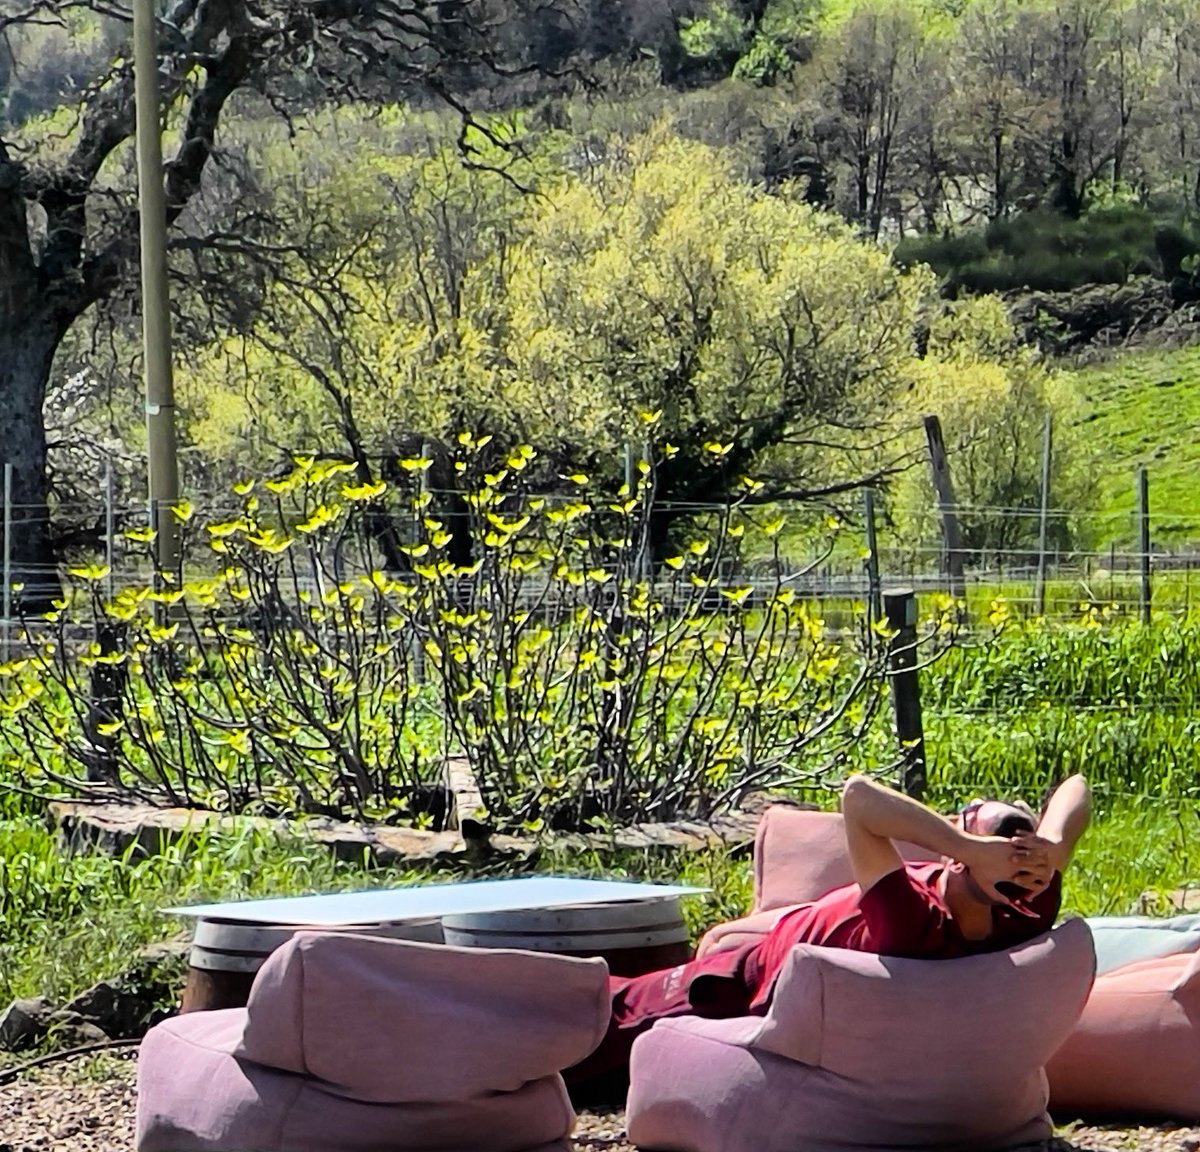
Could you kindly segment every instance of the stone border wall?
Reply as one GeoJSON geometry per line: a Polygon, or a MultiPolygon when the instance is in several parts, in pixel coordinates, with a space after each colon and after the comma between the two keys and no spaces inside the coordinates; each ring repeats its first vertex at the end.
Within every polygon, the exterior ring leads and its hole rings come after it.
{"type": "Polygon", "coordinates": [[[181,808],[54,801],[48,805],[48,818],[57,832],[64,853],[101,852],[116,856],[133,849],[149,856],[189,836],[254,827],[323,844],[339,859],[412,867],[459,862],[468,866],[498,859],[530,857],[542,851],[676,851],[721,846],[733,852],[750,850],[759,816],[757,810],[735,813],[706,822],[690,821],[637,825],[607,833],[563,834],[537,839],[495,834],[466,835],[461,831],[438,832],[385,825],[359,825],[324,819],[290,821],[231,815],[181,808]]]}

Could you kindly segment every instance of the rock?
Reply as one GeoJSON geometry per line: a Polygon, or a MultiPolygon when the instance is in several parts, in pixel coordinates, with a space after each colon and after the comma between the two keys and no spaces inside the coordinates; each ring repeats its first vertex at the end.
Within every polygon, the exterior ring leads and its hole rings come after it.
{"type": "Polygon", "coordinates": [[[70,1048],[106,1042],[112,1039],[104,1030],[94,1023],[71,1011],[59,1010],[49,1015],[47,1034],[57,1048],[70,1048]]]}
{"type": "Polygon", "coordinates": [[[131,1039],[143,1035],[153,1017],[164,1015],[158,1003],[164,993],[171,993],[164,987],[145,988],[135,983],[127,986],[123,980],[99,982],[69,1002],[60,1015],[72,1025],[96,1029],[102,1036],[112,1039],[131,1039]]]}
{"type": "Polygon", "coordinates": [[[1137,276],[1120,285],[1092,285],[1065,292],[1024,291],[1005,294],[1011,316],[1026,340],[1055,355],[1077,354],[1088,349],[1104,350],[1138,344],[1177,346],[1193,342],[1198,318],[1194,300],[1170,283],[1148,276],[1137,276]]]}
{"type": "Polygon", "coordinates": [[[40,997],[13,1001],[0,1016],[0,1050],[15,1051],[32,1045],[46,1035],[54,1009],[47,999],[40,997]]]}
{"type": "Polygon", "coordinates": [[[137,1039],[144,1035],[149,1027],[171,1014],[178,1000],[185,973],[189,944],[169,941],[144,949],[133,966],[114,978],[97,983],[64,1005],[64,1011],[97,1028],[107,1037],[113,1039],[137,1039]]]}

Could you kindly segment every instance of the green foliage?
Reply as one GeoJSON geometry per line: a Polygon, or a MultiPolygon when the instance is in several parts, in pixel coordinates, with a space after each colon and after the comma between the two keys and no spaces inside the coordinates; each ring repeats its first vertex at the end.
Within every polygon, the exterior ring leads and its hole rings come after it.
{"type": "MultiPolygon", "coordinates": [[[[1092,284],[1119,284],[1138,274],[1177,275],[1179,266],[1165,268],[1158,244],[1166,224],[1145,207],[1121,202],[1096,207],[1076,220],[1046,211],[1026,212],[990,223],[983,229],[955,236],[913,237],[896,246],[895,259],[904,267],[919,263],[929,264],[949,286],[984,292],[1008,291],[1021,288],[1061,292],[1092,284]]],[[[1185,252],[1196,250],[1197,238],[1190,228],[1174,227],[1185,252]]]]}
{"type": "Polygon", "coordinates": [[[4,767],[32,790],[86,791],[94,780],[126,798],[238,812],[335,815],[355,819],[420,820],[425,786],[438,778],[444,752],[461,748],[470,758],[490,813],[505,824],[537,830],[560,824],[707,815],[732,803],[748,788],[789,783],[819,787],[871,720],[880,700],[880,648],[873,636],[836,643],[784,584],[781,571],[757,586],[724,581],[750,514],[730,514],[667,560],[662,578],[652,580],[647,548],[657,469],[672,448],[641,462],[636,491],[606,489],[578,473],[563,477],[565,492],[541,493],[537,454],[526,446],[490,459],[489,438],[463,433],[454,465],[466,521],[450,522],[419,478],[432,462],[418,457],[397,462],[409,486],[358,482],[352,465],[301,459],[286,478],[240,486],[241,514],[202,525],[191,507],[179,507],[191,572],[211,572],[179,583],[163,572],[155,585],[127,586],[108,596],[105,567],[70,569],[71,596],[41,621],[27,621],[26,644],[0,671],[4,767]],[[393,516],[412,525],[399,549],[404,571],[382,572],[371,560],[381,534],[395,534],[393,516]],[[464,528],[471,557],[450,558],[464,528]]]}
{"type": "MultiPolygon", "coordinates": [[[[1042,482],[1041,471],[1045,421],[1053,420],[1054,445],[1051,487],[1056,514],[1047,543],[1051,547],[1077,547],[1088,542],[1088,524],[1066,514],[1091,499],[1091,466],[1078,425],[1080,404],[1073,390],[1019,342],[1001,302],[987,296],[949,303],[929,320],[927,357],[914,372],[914,385],[904,400],[904,410],[919,429],[922,415],[933,413],[940,419],[957,500],[963,544],[980,563],[998,557],[1027,555],[1036,547],[1042,482]]],[[[913,468],[890,485],[889,498],[899,549],[905,540],[929,540],[939,533],[934,492],[925,473],[913,468]]],[[[909,440],[915,456],[924,451],[924,430],[917,430],[909,440]]]]}
{"type": "Polygon", "coordinates": [[[181,927],[178,921],[162,916],[161,909],[179,904],[360,888],[368,879],[364,867],[337,861],[328,849],[303,840],[287,840],[247,825],[236,832],[198,835],[145,859],[132,849],[120,857],[65,853],[41,820],[0,820],[0,1000],[33,995],[65,997],[82,991],[90,982],[123,972],[142,945],[164,938],[181,927]]]}
{"type": "MultiPolygon", "coordinates": [[[[924,697],[935,710],[1018,709],[1097,706],[1135,711],[1159,707],[1187,714],[1200,711],[1200,619],[1162,620],[1149,627],[1110,625],[1111,615],[1102,609],[1088,611],[1081,623],[1071,626],[1044,626],[1037,623],[1009,624],[1003,639],[984,648],[958,648],[930,671],[924,697]]],[[[997,610],[1008,620],[1007,607],[998,603],[997,610]]]]}
{"type": "Polygon", "coordinates": [[[687,55],[700,60],[729,64],[736,60],[745,48],[749,29],[747,23],[737,10],[735,0],[713,0],[703,15],[681,20],[679,31],[680,44],[687,55]]]}
{"type": "Polygon", "coordinates": [[[795,61],[808,53],[810,41],[816,32],[819,23],[821,6],[819,0],[770,0],[749,42],[733,67],[732,77],[758,85],[771,85],[790,71],[795,61]]]}
{"type": "Polygon", "coordinates": [[[1101,810],[1141,801],[1194,806],[1200,787],[1195,767],[1200,749],[1200,677],[1200,620],[1159,620],[1151,627],[1119,622],[1106,610],[1089,610],[1079,624],[1016,623],[1002,601],[993,608],[993,623],[1003,631],[994,643],[956,648],[924,675],[922,689],[935,794],[949,806],[975,793],[1040,795],[1072,772],[1082,772],[1091,780],[1101,810]]]}
{"type": "MultiPolygon", "coordinates": [[[[812,210],[791,186],[772,196],[748,183],[733,153],[682,140],[671,125],[662,123],[646,134],[589,141],[585,164],[575,141],[555,136],[520,171],[541,193],[523,198],[493,173],[470,174],[445,152],[352,166],[296,190],[298,212],[325,215],[365,240],[348,256],[339,244],[281,283],[252,332],[218,341],[181,368],[179,390],[190,438],[220,480],[220,470],[270,468],[282,445],[301,452],[339,440],[350,450],[375,456],[374,446],[431,442],[437,454],[462,427],[494,434],[508,446],[527,443],[571,468],[612,477],[622,466],[614,445],[641,445],[637,412],[662,412],[659,433],[679,450],[656,475],[661,511],[651,548],[657,558],[683,505],[727,499],[748,472],[778,490],[824,489],[875,468],[879,434],[894,429],[897,397],[917,378],[940,373],[948,388],[960,353],[951,338],[916,354],[915,336],[939,307],[929,274],[902,272],[835,218],[812,210]],[[733,444],[727,455],[705,450],[714,441],[733,444]],[[320,288],[296,289],[318,271],[320,288]]],[[[993,342],[986,354],[1004,372],[1020,365],[1011,345],[993,342]]]]}

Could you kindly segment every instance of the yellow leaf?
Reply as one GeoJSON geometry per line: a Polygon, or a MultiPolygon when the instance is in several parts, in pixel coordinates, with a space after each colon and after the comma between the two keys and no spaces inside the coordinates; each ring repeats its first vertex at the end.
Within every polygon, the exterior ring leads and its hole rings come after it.
{"type": "Polygon", "coordinates": [[[382,495],[386,490],[387,484],[381,480],[374,483],[366,483],[358,485],[346,485],[341,488],[342,495],[347,499],[353,501],[367,501],[375,499],[382,495]]]}
{"type": "Polygon", "coordinates": [[[111,570],[108,565],[99,564],[87,567],[69,567],[66,574],[77,579],[89,582],[98,582],[104,580],[109,574],[111,570]]]}

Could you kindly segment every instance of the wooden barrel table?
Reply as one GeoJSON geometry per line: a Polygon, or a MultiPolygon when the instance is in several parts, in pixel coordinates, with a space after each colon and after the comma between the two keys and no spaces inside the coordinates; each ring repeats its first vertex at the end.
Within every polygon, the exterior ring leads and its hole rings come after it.
{"type": "Polygon", "coordinates": [[[445,915],[442,919],[444,943],[461,946],[520,949],[549,952],[578,957],[603,957],[614,976],[634,976],[682,964],[692,958],[689,935],[676,898],[664,900],[592,904],[541,909],[496,911],[445,915]]]}
{"type": "Polygon", "coordinates": [[[299,931],[314,931],[348,933],[434,943],[442,943],[441,924],[436,920],[347,926],[285,925],[210,918],[196,921],[189,958],[189,969],[180,1009],[181,1013],[239,1007],[247,1003],[254,976],[270,954],[299,931]]]}

